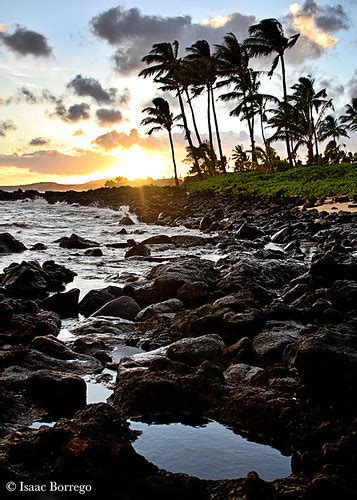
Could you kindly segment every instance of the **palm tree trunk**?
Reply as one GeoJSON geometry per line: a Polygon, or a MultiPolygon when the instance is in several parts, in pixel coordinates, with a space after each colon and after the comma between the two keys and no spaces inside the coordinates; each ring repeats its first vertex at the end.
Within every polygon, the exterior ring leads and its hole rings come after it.
{"type": "Polygon", "coordinates": [[[313,150],[313,129],[312,114],[312,110],[310,104],[308,107],[308,139],[307,143],[308,153],[308,165],[312,165],[313,163],[313,155],[314,157],[313,150]]]}
{"type": "MultiPolygon", "coordinates": [[[[191,149],[191,151],[193,151],[194,147],[191,136],[191,133],[188,127],[188,125],[185,111],[181,93],[180,89],[177,89],[177,94],[179,101],[180,108],[184,126],[186,138],[191,149]]],[[[195,159],[194,162],[194,166],[200,180],[202,177],[202,173],[197,159],[195,159]]]]}
{"type": "Polygon", "coordinates": [[[218,122],[215,105],[214,99],[214,95],[212,85],[210,89],[211,93],[211,97],[212,107],[214,119],[216,134],[217,141],[220,158],[220,164],[222,169],[225,174],[226,172],[226,162],[225,158],[223,154],[222,145],[219,131],[218,122]]]}
{"type": "MultiPolygon", "coordinates": [[[[287,95],[286,76],[285,63],[283,53],[282,55],[281,53],[280,58],[282,73],[283,88],[284,100],[285,104],[287,104],[287,95]]],[[[291,168],[294,166],[292,157],[290,144],[289,142],[288,131],[286,127],[286,145],[288,158],[291,168]]]]}
{"type": "Polygon", "coordinates": [[[263,119],[263,112],[261,108],[259,112],[260,116],[260,120],[261,132],[265,150],[267,157],[266,155],[268,166],[268,171],[271,175],[273,172],[273,168],[270,153],[269,155],[268,144],[265,135],[263,119]]]}
{"type": "Polygon", "coordinates": [[[254,127],[254,115],[253,113],[252,123],[251,120],[248,116],[248,110],[246,102],[246,93],[244,89],[242,90],[244,102],[244,110],[245,118],[247,122],[248,126],[251,145],[252,157],[252,162],[256,163],[257,161],[255,149],[254,127]]]}
{"type": "Polygon", "coordinates": [[[318,166],[320,162],[319,153],[319,148],[317,135],[315,121],[314,123],[313,114],[312,117],[312,121],[313,133],[315,145],[316,156],[317,160],[317,161],[318,166]]]}
{"type": "Polygon", "coordinates": [[[263,114],[262,110],[260,110],[260,122],[262,137],[264,146],[267,151],[267,140],[266,140],[264,127],[263,114]]]}
{"type": "MultiPolygon", "coordinates": [[[[208,96],[207,103],[207,119],[208,123],[209,141],[210,146],[212,154],[212,159],[214,156],[214,151],[213,138],[211,120],[211,104],[210,89],[208,85],[207,88],[207,98],[208,96]]],[[[215,175],[215,166],[213,166],[213,170],[212,174],[215,175]]]]}
{"type": "Polygon", "coordinates": [[[172,159],[173,164],[174,168],[174,173],[175,183],[176,187],[179,187],[179,180],[177,174],[177,167],[176,163],[174,147],[172,135],[170,128],[168,131],[170,144],[172,159]]]}
{"type": "Polygon", "coordinates": [[[192,103],[192,101],[186,88],[185,91],[185,92],[188,104],[191,112],[192,120],[196,136],[197,140],[200,146],[202,143],[202,142],[198,129],[196,119],[193,108],[192,103]]]}

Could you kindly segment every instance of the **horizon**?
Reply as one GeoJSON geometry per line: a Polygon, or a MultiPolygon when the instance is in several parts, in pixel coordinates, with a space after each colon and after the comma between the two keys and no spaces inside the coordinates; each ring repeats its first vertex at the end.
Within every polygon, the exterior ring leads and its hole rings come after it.
{"type": "MultiPolygon", "coordinates": [[[[229,1],[219,8],[210,2],[204,7],[183,1],[178,10],[160,2],[150,9],[143,0],[124,6],[108,0],[99,3],[94,1],[62,2],[61,9],[54,9],[41,0],[29,2],[17,0],[10,2],[5,0],[0,21],[0,74],[4,83],[0,95],[1,116],[0,125],[0,186],[11,186],[41,182],[55,182],[63,184],[78,184],[121,176],[127,177],[131,181],[136,179],[172,177],[170,150],[166,134],[162,133],[148,136],[146,128],[141,125],[142,109],[150,105],[152,98],[163,95],[169,101],[175,115],[180,110],[168,92],[162,94],[150,79],[139,78],[138,74],[145,66],[140,59],[150,51],[152,43],[179,40],[183,56],[184,48],[203,37],[212,44],[221,43],[226,32],[233,31],[241,42],[247,37],[249,26],[264,18],[274,17],[280,20],[288,33],[301,33],[300,39],[286,57],[288,88],[302,76],[313,75],[318,89],[324,87],[334,102],[336,117],[343,113],[345,105],[357,96],[357,85],[355,25],[357,3],[353,1],[289,2],[278,0],[269,5],[251,5],[247,0],[236,3],[229,1]]],[[[225,155],[230,158],[233,147],[239,144],[249,148],[249,136],[245,123],[238,118],[228,116],[233,104],[217,101],[217,112],[225,155]]],[[[177,154],[178,174],[183,177],[190,168],[183,161],[186,154],[183,133],[174,132],[173,137],[177,154]]],[[[204,139],[208,137],[204,95],[194,101],[198,125],[204,139]]],[[[272,78],[262,77],[262,89],[281,98],[281,81],[279,67],[272,78]]],[[[356,137],[343,140],[348,150],[356,150],[356,137]]],[[[253,68],[269,67],[271,61],[253,60],[253,68]]],[[[284,155],[284,143],[278,143],[278,153],[284,155]]],[[[303,147],[298,155],[303,162],[306,155],[303,147]]],[[[263,138],[257,131],[256,140],[260,146],[263,138]]]]}

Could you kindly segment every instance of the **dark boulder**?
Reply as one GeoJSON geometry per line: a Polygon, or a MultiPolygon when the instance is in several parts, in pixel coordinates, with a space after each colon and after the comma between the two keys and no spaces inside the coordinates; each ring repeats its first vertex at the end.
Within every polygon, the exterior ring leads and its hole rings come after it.
{"type": "Polygon", "coordinates": [[[204,282],[212,290],[219,277],[219,273],[212,262],[194,257],[174,259],[168,263],[158,265],[151,270],[146,277],[147,281],[142,281],[135,284],[126,285],[123,292],[133,297],[138,303],[144,307],[148,305],[160,302],[177,297],[177,291],[185,284],[197,281],[204,282]]]}
{"type": "Polygon", "coordinates": [[[140,311],[137,315],[135,319],[138,321],[144,321],[158,315],[171,315],[177,313],[183,309],[183,304],[181,300],[175,299],[168,299],[167,301],[161,302],[154,304],[148,306],[140,311]]]}
{"type": "Polygon", "coordinates": [[[56,312],[62,318],[75,317],[78,313],[78,302],[80,293],[79,289],[76,288],[64,293],[56,293],[47,298],[42,301],[41,306],[43,309],[56,312]]]}
{"type": "Polygon", "coordinates": [[[58,240],[56,240],[61,248],[72,249],[82,249],[94,247],[98,247],[99,243],[91,240],[80,237],[80,236],[73,233],[70,237],[65,237],[61,238],[58,240]]]}
{"type": "Polygon", "coordinates": [[[95,248],[91,249],[92,248],[88,249],[84,252],[85,255],[90,256],[96,257],[103,256],[103,253],[101,249],[99,248],[95,248]]]}
{"type": "Polygon", "coordinates": [[[94,316],[110,316],[124,318],[122,319],[134,320],[136,316],[140,311],[141,309],[135,300],[130,297],[126,296],[121,296],[109,302],[103,306],[98,310],[91,315],[94,316]]]}
{"type": "Polygon", "coordinates": [[[17,299],[4,298],[0,300],[0,344],[25,344],[29,342],[35,337],[45,335],[58,335],[61,324],[60,318],[56,313],[42,310],[33,301],[25,301],[17,299]]]}
{"type": "Polygon", "coordinates": [[[169,236],[165,235],[157,235],[147,238],[141,242],[142,244],[147,245],[165,244],[169,244],[171,243],[171,239],[169,236]]]}
{"type": "Polygon", "coordinates": [[[109,286],[102,289],[94,289],[89,291],[82,299],[79,303],[79,309],[80,313],[86,316],[89,316],[93,313],[99,309],[104,305],[114,299],[122,295],[122,288],[114,286],[109,286]]]}
{"type": "Polygon", "coordinates": [[[34,349],[47,355],[54,358],[58,359],[67,360],[76,359],[76,353],[67,346],[61,341],[52,335],[42,336],[36,337],[32,340],[30,344],[30,348],[34,349]]]}
{"type": "Polygon", "coordinates": [[[236,238],[240,239],[244,239],[253,240],[262,237],[265,233],[255,225],[243,223],[240,227],[236,233],[236,238]]]}
{"type": "Polygon", "coordinates": [[[75,273],[51,261],[43,262],[42,268],[37,261],[24,261],[20,264],[15,263],[4,269],[4,273],[1,280],[1,285],[6,289],[7,293],[13,297],[33,299],[45,297],[50,291],[58,291],[64,288],[64,284],[73,280],[75,273]]]}
{"type": "Polygon", "coordinates": [[[136,223],[128,216],[124,216],[119,222],[120,225],[133,225],[136,223]]]}
{"type": "Polygon", "coordinates": [[[219,363],[221,355],[225,346],[225,345],[220,336],[212,334],[194,338],[188,338],[180,340],[170,345],[167,350],[167,356],[170,360],[186,363],[190,365],[198,365],[207,360],[219,363]]]}
{"type": "Polygon", "coordinates": [[[81,377],[71,374],[48,370],[37,370],[28,377],[26,384],[26,389],[28,396],[47,411],[58,416],[72,415],[78,409],[86,404],[86,383],[81,377]]]}
{"type": "Polygon", "coordinates": [[[41,243],[37,243],[33,245],[30,249],[30,250],[35,251],[39,251],[46,250],[48,248],[45,244],[41,243]]]}
{"type": "Polygon", "coordinates": [[[26,250],[26,246],[22,243],[13,237],[11,234],[7,233],[1,233],[0,236],[0,254],[11,253],[18,253],[22,252],[26,250]]]}
{"type": "Polygon", "coordinates": [[[125,254],[125,258],[134,257],[132,256],[149,257],[151,254],[150,249],[145,245],[142,242],[131,247],[125,254]]]}

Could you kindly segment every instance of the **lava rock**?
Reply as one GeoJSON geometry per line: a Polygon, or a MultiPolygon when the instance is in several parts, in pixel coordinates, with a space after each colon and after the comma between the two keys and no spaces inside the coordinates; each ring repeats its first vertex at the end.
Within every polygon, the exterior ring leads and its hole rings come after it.
{"type": "Polygon", "coordinates": [[[160,303],[150,305],[140,311],[137,315],[135,319],[138,321],[144,321],[158,315],[169,315],[177,313],[183,309],[183,304],[181,300],[175,299],[168,299],[167,301],[159,302],[160,303]]]}
{"type": "Polygon", "coordinates": [[[134,256],[149,257],[151,254],[150,250],[147,246],[142,243],[139,243],[130,248],[125,254],[125,258],[133,257],[134,256]]]}
{"type": "Polygon", "coordinates": [[[92,249],[87,249],[84,253],[85,255],[90,256],[96,257],[103,256],[103,253],[101,249],[99,248],[96,248],[92,249]]]}
{"type": "Polygon", "coordinates": [[[28,377],[26,385],[27,394],[32,399],[39,404],[49,412],[57,416],[72,415],[78,409],[86,404],[86,383],[81,377],[71,374],[48,370],[37,370],[28,377]]]}
{"type": "Polygon", "coordinates": [[[102,289],[94,289],[89,291],[82,299],[79,303],[79,309],[80,313],[86,316],[89,316],[100,308],[107,303],[123,294],[122,288],[114,286],[109,286],[102,289]]]}
{"type": "Polygon", "coordinates": [[[170,345],[167,350],[167,356],[170,360],[186,363],[190,365],[199,365],[206,360],[219,362],[222,352],[225,347],[224,343],[219,335],[205,335],[205,336],[194,338],[185,338],[170,345]]]}
{"type": "Polygon", "coordinates": [[[71,249],[83,249],[93,247],[98,247],[99,243],[93,241],[88,239],[83,238],[74,233],[69,237],[64,237],[57,240],[54,242],[58,242],[60,247],[62,248],[71,249]]]}
{"type": "Polygon", "coordinates": [[[1,233],[0,236],[0,254],[11,253],[20,253],[26,250],[26,246],[22,243],[13,237],[11,234],[7,233],[1,233]]]}
{"type": "Polygon", "coordinates": [[[109,302],[103,306],[98,310],[91,315],[94,316],[110,316],[124,318],[122,319],[134,320],[137,315],[141,309],[135,300],[130,297],[126,296],[121,296],[109,302]]]}
{"type": "Polygon", "coordinates": [[[134,225],[135,223],[130,217],[126,216],[124,216],[119,222],[120,225],[134,225]]]}
{"type": "Polygon", "coordinates": [[[41,307],[46,310],[57,312],[61,318],[75,317],[78,313],[78,302],[80,293],[79,289],[76,288],[64,293],[58,293],[54,294],[47,298],[42,301],[41,307]]]}
{"type": "Polygon", "coordinates": [[[240,239],[244,239],[253,240],[262,237],[265,233],[255,225],[243,223],[240,227],[236,233],[236,238],[240,239]]]}
{"type": "Polygon", "coordinates": [[[157,235],[147,238],[141,242],[142,244],[147,245],[165,244],[169,244],[171,243],[171,239],[169,236],[165,235],[157,235]]]}

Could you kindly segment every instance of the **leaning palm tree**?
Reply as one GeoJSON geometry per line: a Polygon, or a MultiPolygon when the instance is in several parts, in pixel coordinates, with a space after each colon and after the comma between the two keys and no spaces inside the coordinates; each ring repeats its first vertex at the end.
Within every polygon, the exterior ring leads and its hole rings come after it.
{"type": "MultiPolygon", "coordinates": [[[[300,35],[296,34],[289,37],[285,36],[283,28],[280,22],[276,19],[264,19],[257,24],[250,27],[249,32],[250,36],[246,39],[244,43],[247,48],[249,55],[252,57],[270,56],[276,54],[270,69],[269,76],[272,76],[280,61],[282,74],[283,92],[285,104],[288,100],[287,93],[285,62],[284,55],[286,50],[292,48],[297,41],[300,35]]],[[[289,161],[291,166],[293,166],[292,154],[288,135],[286,138],[286,144],[289,161]]]]}
{"type": "Polygon", "coordinates": [[[344,107],[346,108],[345,115],[342,115],[340,119],[341,123],[345,124],[349,130],[354,132],[357,131],[357,98],[352,98],[351,104],[348,104],[344,107]]]}
{"type": "Polygon", "coordinates": [[[318,137],[320,141],[324,141],[331,138],[335,148],[336,154],[339,148],[338,141],[342,136],[348,138],[349,136],[346,129],[346,126],[340,123],[338,119],[331,115],[329,115],[321,121],[318,132],[318,137]]]}
{"type": "Polygon", "coordinates": [[[175,185],[179,187],[179,182],[177,174],[177,168],[175,156],[174,145],[172,135],[172,129],[177,121],[182,118],[180,115],[175,117],[174,116],[170,109],[169,103],[164,99],[160,97],[152,99],[153,107],[147,107],[141,111],[149,115],[141,121],[141,125],[147,126],[149,125],[153,125],[147,133],[150,135],[154,132],[161,130],[166,130],[168,133],[174,170],[175,185]]]}
{"type": "MultiPolygon", "coordinates": [[[[179,49],[179,43],[176,39],[173,43],[165,42],[154,44],[149,54],[143,57],[142,61],[146,63],[148,67],[140,71],[139,75],[145,78],[153,76],[156,83],[161,83],[170,81],[171,88],[175,93],[178,99],[186,138],[190,148],[194,147],[191,136],[191,132],[188,125],[182,94],[183,90],[180,84],[178,76],[179,68],[183,61],[178,57],[179,49]]],[[[198,172],[199,172],[199,166],[195,165],[198,172]]]]}
{"type": "Polygon", "coordinates": [[[219,130],[217,114],[215,104],[214,91],[214,87],[217,77],[217,62],[214,54],[211,53],[211,49],[209,43],[205,40],[199,40],[186,49],[188,53],[185,60],[194,63],[196,70],[201,78],[202,86],[198,85],[198,90],[201,91],[203,85],[207,90],[207,115],[210,146],[213,151],[213,142],[211,122],[211,108],[212,111],[220,159],[220,164],[224,172],[225,170],[226,159],[223,153],[222,144],[219,130]]]}

